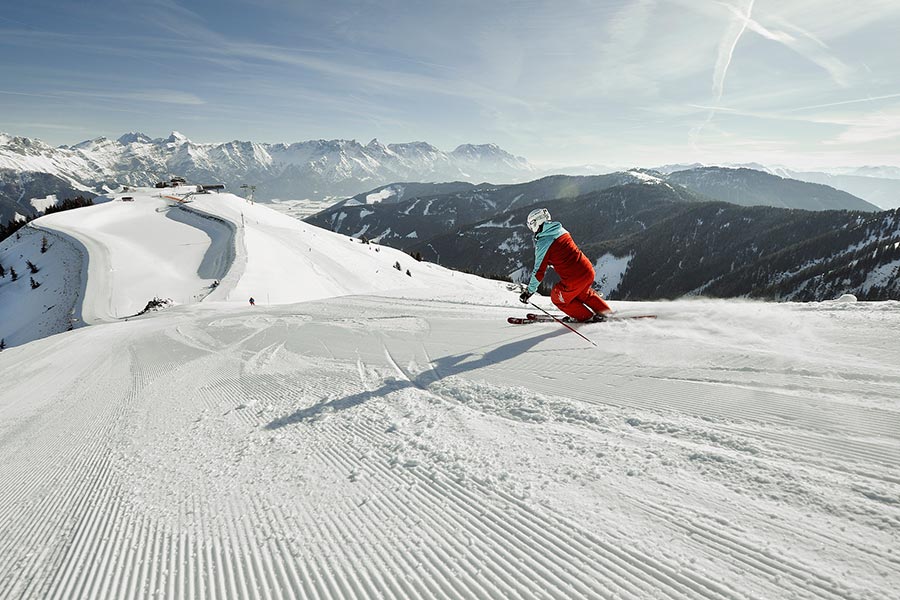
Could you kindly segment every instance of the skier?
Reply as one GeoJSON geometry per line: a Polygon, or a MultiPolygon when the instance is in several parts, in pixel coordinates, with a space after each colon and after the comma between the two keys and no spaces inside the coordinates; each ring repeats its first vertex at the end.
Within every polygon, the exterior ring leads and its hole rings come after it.
{"type": "Polygon", "coordinates": [[[529,299],[537,290],[539,284],[543,279],[547,268],[552,266],[561,280],[551,289],[551,301],[568,316],[570,321],[587,322],[603,321],[613,310],[591,286],[594,282],[595,274],[592,264],[576,245],[571,236],[559,222],[552,221],[549,212],[545,207],[531,211],[527,218],[527,225],[534,234],[535,248],[535,263],[529,283],[526,289],[522,291],[519,298],[522,303],[528,303],[529,299]]]}
{"type": "Polygon", "coordinates": [[[252,306],[255,306],[255,301],[253,297],[252,296],[249,300],[249,304],[252,306]]]}

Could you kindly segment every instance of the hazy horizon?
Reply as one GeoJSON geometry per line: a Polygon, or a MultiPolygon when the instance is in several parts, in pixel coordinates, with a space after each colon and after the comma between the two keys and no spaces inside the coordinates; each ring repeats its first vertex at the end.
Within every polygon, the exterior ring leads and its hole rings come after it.
{"type": "Polygon", "coordinates": [[[138,130],[156,139],[176,130],[201,143],[241,140],[276,143],[321,139],[381,140],[384,144],[424,140],[445,151],[464,143],[492,143],[543,168],[593,164],[608,166],[652,166],[673,163],[760,163],[802,168],[900,164],[900,41],[895,34],[900,21],[900,4],[893,0],[867,0],[850,4],[832,0],[648,0],[557,3],[544,1],[402,5],[393,1],[342,0],[328,3],[261,0],[115,2],[102,0],[83,5],[50,0],[8,7],[0,19],[0,47],[7,59],[0,64],[0,131],[40,139],[56,146],[138,130]]]}

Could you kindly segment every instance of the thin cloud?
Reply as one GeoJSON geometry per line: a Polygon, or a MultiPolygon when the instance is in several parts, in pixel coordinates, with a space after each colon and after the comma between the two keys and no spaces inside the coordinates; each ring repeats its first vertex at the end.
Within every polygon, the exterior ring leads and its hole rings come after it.
{"type": "Polygon", "coordinates": [[[63,97],[59,95],[47,94],[33,93],[17,92],[5,90],[0,90],[0,94],[7,95],[29,97],[37,98],[58,99],[63,97]]]}
{"type": "MultiPolygon", "coordinates": [[[[734,15],[719,43],[713,77],[712,91],[716,105],[720,103],[723,97],[725,80],[738,42],[748,27],[751,17],[753,6],[755,0],[750,0],[743,13],[731,5],[719,2],[734,15]]],[[[694,149],[698,151],[698,143],[703,132],[712,122],[718,109],[714,108],[708,112],[704,121],[699,125],[691,130],[689,134],[689,142],[694,149]]]]}
{"type": "MultiPolygon", "coordinates": [[[[842,87],[848,87],[854,73],[853,69],[831,53],[830,49],[825,43],[809,32],[791,24],[784,23],[784,26],[791,28],[801,36],[797,37],[787,34],[778,33],[766,38],[779,42],[802,57],[826,71],[834,82],[842,87]]],[[[754,31],[760,32],[765,29],[754,22],[759,28],[754,28],[754,31]]],[[[764,31],[771,33],[768,29],[764,31]]]]}
{"type": "Polygon", "coordinates": [[[900,138],[900,105],[896,105],[874,113],[852,118],[837,117],[827,121],[831,123],[845,125],[846,129],[833,139],[824,143],[830,145],[845,145],[849,144],[856,145],[900,138]]]}
{"type": "Polygon", "coordinates": [[[117,92],[95,91],[88,92],[74,91],[64,91],[59,94],[63,96],[80,97],[103,98],[107,99],[182,105],[200,105],[207,104],[204,100],[193,94],[178,90],[157,89],[128,92],[117,92]]]}
{"type": "Polygon", "coordinates": [[[724,90],[724,84],[737,44],[749,25],[755,0],[750,0],[743,13],[738,11],[732,5],[722,4],[734,13],[734,17],[720,42],[713,78],[712,92],[717,102],[721,100],[724,90]]]}
{"type": "Polygon", "coordinates": [[[871,97],[867,97],[843,101],[821,104],[800,107],[788,110],[787,112],[795,112],[846,105],[872,102],[896,98],[900,98],[900,93],[892,94],[871,97]]]}
{"type": "Polygon", "coordinates": [[[371,86],[373,91],[378,93],[419,92],[467,99],[477,102],[497,102],[531,109],[531,104],[518,97],[480,85],[462,77],[449,77],[450,69],[442,67],[442,77],[381,67],[373,60],[362,66],[364,55],[342,47],[340,53],[319,48],[301,49],[270,44],[237,41],[211,28],[200,15],[181,6],[173,0],[156,0],[144,8],[145,17],[180,39],[179,48],[190,48],[192,57],[217,63],[254,69],[260,61],[281,66],[298,67],[334,78],[344,87],[350,87],[347,82],[354,81],[371,86]]]}
{"type": "Polygon", "coordinates": [[[58,131],[71,132],[85,132],[89,130],[81,126],[74,126],[56,123],[34,122],[5,122],[4,127],[27,128],[31,128],[58,131]]]}
{"type": "Polygon", "coordinates": [[[827,71],[834,82],[843,87],[848,85],[852,71],[849,67],[830,53],[827,45],[815,36],[801,28],[782,22],[800,36],[774,30],[761,24],[759,20],[753,18],[754,0],[750,0],[743,11],[734,5],[726,2],[716,1],[718,5],[727,9],[733,15],[727,31],[720,41],[714,73],[712,91],[715,105],[710,107],[704,122],[692,130],[690,136],[691,145],[695,147],[704,129],[709,126],[716,114],[722,110],[720,106],[724,93],[724,86],[737,44],[748,29],[765,39],[779,43],[827,71]]]}
{"type": "Polygon", "coordinates": [[[516,97],[501,93],[464,80],[452,80],[437,78],[431,76],[374,67],[362,67],[340,61],[328,60],[318,56],[313,56],[287,48],[270,45],[228,42],[219,48],[227,56],[266,61],[284,65],[304,68],[345,81],[349,79],[371,85],[378,91],[412,91],[479,100],[497,101],[527,107],[532,105],[516,97]]]}
{"type": "MultiPolygon", "coordinates": [[[[769,14],[759,15],[759,11],[754,12],[754,0],[750,0],[748,8],[743,12],[733,4],[720,0],[716,0],[714,6],[722,7],[733,15],[732,23],[740,23],[742,30],[748,29],[763,38],[780,44],[829,73],[833,81],[843,87],[847,87],[855,71],[832,53],[828,45],[808,29],[799,26],[778,14],[769,14]],[[786,31],[782,31],[763,24],[762,20],[769,21],[786,31]]],[[[699,5],[698,9],[705,13],[709,13],[708,5],[699,5]]],[[[832,7],[818,6],[819,12],[828,12],[832,7]]],[[[862,22],[853,21],[859,26],[869,23],[869,19],[862,22]]],[[[804,17],[810,17],[810,13],[801,11],[804,17]]],[[[853,26],[849,24],[845,27],[849,30],[853,26]]]]}

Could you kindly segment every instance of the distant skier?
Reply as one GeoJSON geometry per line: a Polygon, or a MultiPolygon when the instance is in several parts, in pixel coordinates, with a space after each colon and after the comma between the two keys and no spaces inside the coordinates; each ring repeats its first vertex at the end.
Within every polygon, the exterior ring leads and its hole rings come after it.
{"type": "Polygon", "coordinates": [[[249,303],[251,306],[255,306],[255,301],[253,297],[250,297],[249,302],[249,303]]]}
{"type": "Polygon", "coordinates": [[[605,320],[607,314],[611,313],[612,309],[592,287],[596,275],[591,262],[579,249],[568,232],[562,227],[561,223],[552,220],[546,207],[532,211],[527,218],[527,225],[534,234],[535,250],[535,263],[529,283],[526,289],[522,291],[519,298],[522,303],[528,303],[529,299],[536,291],[545,274],[548,267],[552,266],[561,280],[551,289],[551,301],[572,320],[584,322],[605,320]]]}

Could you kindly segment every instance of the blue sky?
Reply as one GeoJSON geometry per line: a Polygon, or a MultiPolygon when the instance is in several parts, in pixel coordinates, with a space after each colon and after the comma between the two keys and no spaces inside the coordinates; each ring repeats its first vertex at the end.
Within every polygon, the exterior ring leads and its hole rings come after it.
{"type": "Polygon", "coordinates": [[[478,0],[451,0],[446,2],[257,0],[182,1],[32,0],[6,4],[0,18],[0,131],[61,144],[136,130],[160,138],[177,129],[197,142],[240,140],[291,142],[317,138],[378,139],[386,143],[421,140],[449,150],[462,143],[495,143],[540,165],[608,164],[618,166],[650,166],[670,162],[759,162],[800,167],[900,163],[900,0],[478,0]]]}

